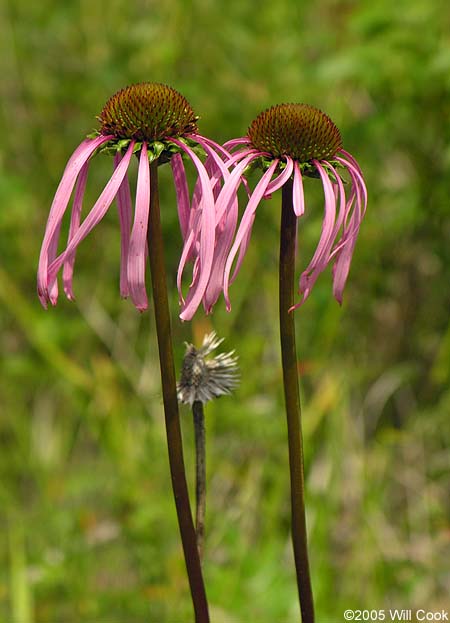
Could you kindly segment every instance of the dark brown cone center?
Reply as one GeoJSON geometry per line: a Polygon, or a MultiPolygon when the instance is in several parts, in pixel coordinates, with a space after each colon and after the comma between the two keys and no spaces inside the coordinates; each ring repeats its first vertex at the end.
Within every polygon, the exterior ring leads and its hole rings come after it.
{"type": "Polygon", "coordinates": [[[301,163],[305,163],[314,159],[321,160],[331,159],[342,147],[342,140],[339,130],[327,115],[318,109],[305,104],[281,104],[272,107],[263,112],[253,121],[248,130],[248,135],[254,147],[261,151],[268,152],[274,157],[289,156],[301,163]]]}
{"type": "Polygon", "coordinates": [[[134,139],[140,141],[156,141],[171,137],[183,136],[197,131],[196,122],[198,118],[194,113],[188,101],[178,92],[169,86],[158,83],[141,83],[126,87],[115,94],[107,101],[99,117],[101,124],[101,134],[111,134],[120,139],[134,139]]]}

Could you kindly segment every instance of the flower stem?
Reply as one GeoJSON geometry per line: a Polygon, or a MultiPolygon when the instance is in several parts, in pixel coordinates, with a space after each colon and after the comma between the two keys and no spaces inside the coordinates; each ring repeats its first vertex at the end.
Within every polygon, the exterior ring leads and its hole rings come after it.
{"type": "Polygon", "coordinates": [[[282,205],[280,247],[279,288],[280,333],[284,390],[287,421],[291,491],[292,534],[293,546],[301,613],[303,623],[314,623],[314,608],[308,558],[304,487],[304,476],[300,401],[295,336],[294,314],[288,311],[294,303],[294,284],[296,229],[296,217],[293,209],[292,194],[292,179],[282,187],[282,205]]]}
{"type": "Polygon", "coordinates": [[[206,456],[205,451],[205,424],[203,404],[201,401],[194,401],[192,408],[194,425],[195,439],[196,465],[196,525],[197,543],[200,559],[202,562],[204,549],[204,531],[206,498],[206,471],[205,460],[206,456]]]}
{"type": "Polygon", "coordinates": [[[174,361],[164,259],[164,252],[160,218],[157,162],[150,164],[150,209],[148,233],[148,247],[152,281],[154,308],[159,354],[168,449],[172,485],[184,555],[195,615],[195,623],[209,623],[208,606],[192,517],[184,463],[181,429],[178,407],[174,361]]]}

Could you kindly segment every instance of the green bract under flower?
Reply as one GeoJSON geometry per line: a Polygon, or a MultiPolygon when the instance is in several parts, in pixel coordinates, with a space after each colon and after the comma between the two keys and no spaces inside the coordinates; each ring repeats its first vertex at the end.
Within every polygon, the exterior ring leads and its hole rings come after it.
{"type": "Polygon", "coordinates": [[[196,123],[198,118],[194,113],[188,101],[179,93],[171,87],[158,83],[140,83],[125,88],[119,91],[109,99],[98,117],[102,125],[100,133],[106,135],[112,134],[118,139],[134,139],[138,141],[160,141],[169,137],[178,137],[198,131],[196,123]]]}
{"type": "Polygon", "coordinates": [[[331,159],[342,147],[342,139],[338,129],[328,116],[319,110],[311,106],[303,104],[281,104],[272,107],[263,112],[253,121],[248,130],[248,135],[253,146],[260,151],[267,152],[275,157],[287,155],[304,164],[314,159],[321,160],[331,159]]]}

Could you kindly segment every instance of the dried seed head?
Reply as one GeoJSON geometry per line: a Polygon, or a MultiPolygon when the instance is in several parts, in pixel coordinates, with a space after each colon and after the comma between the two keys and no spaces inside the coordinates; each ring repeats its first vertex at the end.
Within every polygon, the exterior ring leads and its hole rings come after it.
{"type": "Polygon", "coordinates": [[[268,152],[275,157],[287,155],[302,163],[315,159],[331,159],[342,146],[342,139],[338,129],[328,116],[319,110],[311,106],[303,104],[281,104],[272,107],[263,112],[253,121],[248,130],[248,135],[254,147],[261,151],[268,152]]]}
{"type": "Polygon", "coordinates": [[[239,383],[237,358],[233,352],[223,353],[211,358],[207,358],[224,340],[218,339],[215,331],[205,336],[201,347],[197,349],[194,345],[186,343],[186,351],[183,361],[180,380],[177,387],[179,401],[191,405],[197,401],[205,403],[219,396],[230,393],[239,383]]]}
{"type": "Polygon", "coordinates": [[[135,139],[139,141],[154,141],[173,136],[181,136],[197,131],[196,122],[198,118],[194,113],[189,103],[182,95],[172,88],[163,84],[155,83],[141,83],[126,87],[115,94],[108,100],[98,118],[102,125],[100,134],[112,134],[118,138],[135,139]]]}

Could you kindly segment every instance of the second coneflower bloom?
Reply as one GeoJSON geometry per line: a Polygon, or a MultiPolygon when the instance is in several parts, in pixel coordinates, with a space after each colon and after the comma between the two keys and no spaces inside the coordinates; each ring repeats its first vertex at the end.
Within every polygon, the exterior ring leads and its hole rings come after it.
{"type": "Polygon", "coordinates": [[[99,115],[100,130],[80,144],[69,160],[51,206],[41,250],[38,271],[38,293],[44,308],[50,302],[55,306],[58,296],[57,275],[62,267],[64,292],[69,299],[73,299],[73,269],[78,246],[106,214],[114,199],[117,201],[121,238],[120,292],[123,297],[130,296],[138,310],[146,310],[148,303],[145,282],[145,274],[150,196],[149,164],[157,159],[160,164],[170,161],[174,178],[180,226],[184,244],[178,274],[178,283],[183,319],[190,319],[202,301],[207,310],[217,298],[222,286],[221,276],[217,278],[217,268],[224,265],[221,240],[223,227],[229,220],[228,213],[216,223],[215,199],[228,172],[222,161],[228,156],[223,148],[198,133],[197,117],[186,99],[173,88],[158,83],[141,83],[122,89],[110,98],[99,115]],[[110,179],[86,217],[81,223],[82,205],[91,158],[100,151],[114,154],[114,169],[110,179]],[[64,250],[58,254],[61,225],[73,192],[74,196],[68,239],[64,250]],[[127,173],[134,153],[139,159],[134,215],[127,173]],[[191,200],[182,156],[194,163],[198,176],[191,200]],[[184,300],[181,285],[183,272],[188,261],[193,261],[193,271],[188,294],[184,300]],[[197,153],[199,148],[207,157],[204,165],[197,153]]]}
{"type": "Polygon", "coordinates": [[[333,264],[333,292],[336,299],[341,302],[360,225],[366,209],[367,193],[361,169],[353,156],[343,149],[339,130],[327,115],[312,106],[301,104],[280,104],[272,107],[260,114],[250,125],[247,136],[227,141],[225,148],[235,152],[227,165],[235,167],[217,198],[217,214],[226,214],[246,171],[255,166],[259,166],[263,173],[249,199],[233,241],[230,245],[224,272],[224,294],[227,305],[230,309],[229,287],[239,272],[249,243],[256,210],[261,201],[288,183],[292,183],[292,204],[295,214],[299,219],[305,212],[305,202],[303,184],[304,177],[320,178],[324,192],[324,214],[321,234],[314,255],[300,276],[299,287],[300,300],[293,308],[300,306],[308,297],[317,278],[329,264],[333,264]]]}

